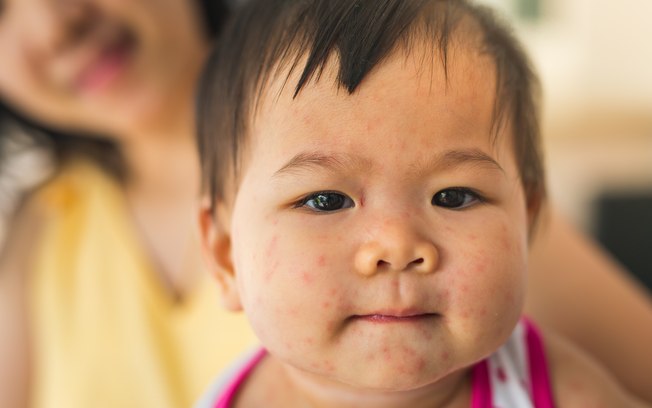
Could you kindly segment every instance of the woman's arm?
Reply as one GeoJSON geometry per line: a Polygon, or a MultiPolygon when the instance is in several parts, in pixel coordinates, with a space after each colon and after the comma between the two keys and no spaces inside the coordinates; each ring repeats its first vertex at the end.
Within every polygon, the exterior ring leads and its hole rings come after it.
{"type": "Polygon", "coordinates": [[[590,354],[614,374],[629,391],[647,401],[652,403],[652,316],[652,301],[648,292],[634,282],[627,272],[594,243],[557,214],[553,213],[543,221],[532,244],[526,312],[542,325],[549,327],[572,341],[590,354]]]}
{"type": "Polygon", "coordinates": [[[0,247],[0,407],[13,407],[20,408],[29,406],[29,370],[30,366],[29,331],[27,300],[27,273],[36,236],[37,237],[42,218],[34,208],[26,207],[19,211],[10,228],[4,247],[0,247]]]}
{"type": "Polygon", "coordinates": [[[606,370],[588,354],[563,338],[552,333],[544,333],[546,354],[551,374],[551,381],[556,405],[565,408],[608,407],[650,408],[651,406],[630,393],[617,383],[613,375],[606,370]]]}

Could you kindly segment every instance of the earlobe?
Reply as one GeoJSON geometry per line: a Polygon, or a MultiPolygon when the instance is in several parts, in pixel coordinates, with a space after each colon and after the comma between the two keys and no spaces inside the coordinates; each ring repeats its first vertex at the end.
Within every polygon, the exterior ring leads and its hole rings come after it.
{"type": "Polygon", "coordinates": [[[199,224],[201,248],[205,264],[210,272],[216,279],[221,291],[221,300],[223,305],[227,310],[234,311],[241,311],[242,307],[236,282],[234,268],[231,255],[231,236],[224,207],[219,205],[215,211],[211,208],[209,200],[202,200],[198,218],[199,224]]]}

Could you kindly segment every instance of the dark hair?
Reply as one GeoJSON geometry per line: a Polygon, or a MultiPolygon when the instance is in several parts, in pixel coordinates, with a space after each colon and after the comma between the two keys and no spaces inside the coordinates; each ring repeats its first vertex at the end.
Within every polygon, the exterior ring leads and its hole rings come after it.
{"type": "Polygon", "coordinates": [[[440,60],[445,73],[447,69],[447,49],[452,35],[463,19],[471,18],[474,33],[482,35],[480,47],[495,63],[497,84],[494,117],[495,134],[503,123],[510,123],[513,128],[515,152],[525,192],[530,204],[538,202],[545,194],[543,167],[539,144],[540,133],[537,105],[538,81],[523,50],[512,34],[489,9],[465,0],[253,0],[237,11],[222,33],[222,39],[207,62],[200,84],[197,110],[198,140],[202,172],[202,188],[211,198],[214,207],[216,200],[225,199],[229,182],[237,182],[241,158],[242,143],[246,140],[247,126],[253,118],[256,105],[270,78],[278,73],[280,68],[297,69],[305,57],[300,77],[294,89],[295,97],[311,79],[318,79],[332,54],[337,53],[339,67],[337,84],[352,94],[369,72],[386,58],[400,45],[408,48],[417,41],[431,43],[434,55],[440,60]]]}
{"type": "MultiPolygon", "coordinates": [[[[56,163],[62,163],[72,157],[84,156],[98,163],[118,177],[124,176],[124,168],[122,158],[117,144],[111,140],[100,135],[76,134],[55,129],[31,119],[28,115],[16,110],[10,105],[0,99],[0,127],[10,122],[18,125],[36,145],[43,146],[52,151],[56,163]]],[[[199,14],[204,23],[205,34],[210,38],[216,38],[229,14],[228,0],[196,0],[199,14]]],[[[12,137],[5,131],[0,131],[0,165],[4,156],[3,145],[3,138],[12,137]]]]}

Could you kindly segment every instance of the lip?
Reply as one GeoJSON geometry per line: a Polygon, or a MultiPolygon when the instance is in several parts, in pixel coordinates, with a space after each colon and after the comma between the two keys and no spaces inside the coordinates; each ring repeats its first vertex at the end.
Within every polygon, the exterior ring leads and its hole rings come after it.
{"type": "Polygon", "coordinates": [[[438,313],[418,312],[379,312],[377,313],[373,313],[353,316],[353,319],[358,320],[365,321],[370,323],[379,324],[406,323],[415,323],[436,318],[440,316],[438,313]]]}
{"type": "Polygon", "coordinates": [[[105,89],[118,79],[126,69],[131,59],[135,46],[135,42],[132,36],[128,32],[124,31],[110,42],[101,47],[98,53],[86,63],[84,67],[80,70],[74,81],[74,86],[79,92],[86,93],[95,93],[105,89]]]}

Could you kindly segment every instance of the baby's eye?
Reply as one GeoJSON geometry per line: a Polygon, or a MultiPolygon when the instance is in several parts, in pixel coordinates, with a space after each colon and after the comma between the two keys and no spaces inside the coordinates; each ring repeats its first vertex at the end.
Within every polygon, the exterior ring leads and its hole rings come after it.
{"type": "Polygon", "coordinates": [[[353,200],[347,196],[343,194],[335,192],[318,192],[307,196],[297,203],[296,207],[307,207],[317,212],[332,212],[347,208],[351,208],[355,206],[353,200]]]}
{"type": "Polygon", "coordinates": [[[452,209],[462,209],[482,201],[481,197],[476,193],[469,189],[465,188],[456,187],[442,190],[436,193],[431,200],[432,205],[452,209]]]}

